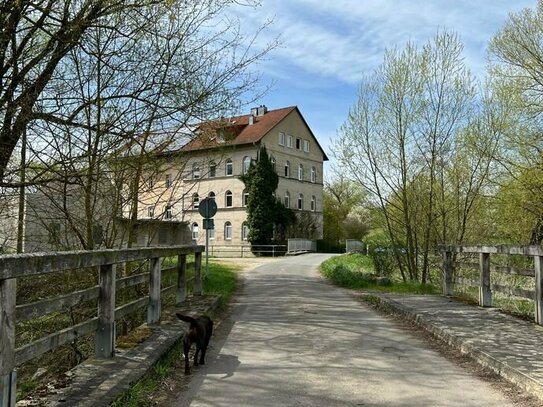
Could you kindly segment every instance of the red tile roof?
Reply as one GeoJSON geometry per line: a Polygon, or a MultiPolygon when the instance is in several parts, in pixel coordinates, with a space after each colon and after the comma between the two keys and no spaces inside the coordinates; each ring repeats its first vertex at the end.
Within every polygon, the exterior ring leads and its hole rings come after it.
{"type": "Polygon", "coordinates": [[[293,106],[269,111],[263,115],[255,117],[254,124],[249,125],[249,120],[250,114],[240,116],[227,119],[222,119],[211,122],[203,123],[198,126],[199,134],[190,142],[182,150],[189,151],[227,145],[237,145],[257,142],[263,138],[267,133],[290,113],[298,108],[293,106]],[[227,135],[227,142],[218,142],[216,135],[216,131],[221,128],[226,129],[235,137],[229,140],[227,135]]]}
{"type": "MultiPolygon", "coordinates": [[[[292,106],[268,111],[263,115],[259,116],[255,116],[253,125],[249,125],[250,114],[229,118],[231,119],[222,118],[218,120],[199,124],[196,131],[196,136],[181,149],[185,151],[189,151],[234,145],[251,144],[259,141],[275,127],[279,123],[293,111],[297,111],[310,132],[312,132],[296,106],[292,106]],[[222,141],[217,140],[218,129],[224,129],[226,134],[225,136],[226,140],[222,141]]],[[[324,160],[329,160],[320,145],[319,146],[323,153],[324,160]]]]}

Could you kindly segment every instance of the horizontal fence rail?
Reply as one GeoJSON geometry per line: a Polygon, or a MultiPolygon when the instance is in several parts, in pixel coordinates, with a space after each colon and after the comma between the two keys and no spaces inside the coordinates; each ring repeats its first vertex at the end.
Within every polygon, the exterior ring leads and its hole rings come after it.
{"type": "Polygon", "coordinates": [[[543,326],[543,246],[511,246],[507,245],[489,246],[484,245],[472,246],[448,246],[439,247],[443,255],[443,294],[449,296],[454,294],[455,285],[461,285],[479,288],[479,305],[483,307],[492,307],[492,293],[496,292],[533,301],[534,307],[535,322],[543,326]],[[507,285],[492,283],[492,276],[498,273],[514,276],[533,278],[532,290],[521,287],[515,287],[507,285]],[[519,256],[533,260],[533,268],[517,267],[506,265],[491,265],[491,255],[519,256]],[[457,275],[459,269],[478,270],[478,279],[466,278],[457,275]],[[459,261],[458,257],[465,254],[478,255],[480,260],[476,263],[472,262],[459,261]]]}
{"type": "Polygon", "coordinates": [[[183,246],[133,249],[21,254],[0,256],[0,406],[15,406],[16,382],[16,368],[22,364],[40,356],[44,353],[89,334],[95,333],[95,357],[100,358],[112,358],[115,353],[116,321],[131,313],[147,307],[147,324],[159,324],[161,315],[161,294],[175,292],[176,304],[180,304],[186,299],[188,283],[192,283],[193,295],[200,295],[202,290],[201,265],[203,246],[183,246]],[[99,270],[99,284],[74,292],[25,304],[16,305],[16,282],[18,278],[37,276],[72,270],[79,270],[84,273],[93,268],[99,270]],[[93,300],[97,303],[96,315],[84,321],[52,333],[16,348],[15,323],[33,320],[57,312],[68,310],[72,307],[93,300]],[[150,285],[148,295],[116,307],[116,292],[143,283],[150,285]],[[149,261],[149,271],[116,279],[116,265],[133,261],[149,261]],[[162,273],[177,272],[177,283],[166,287],[162,287],[162,273]],[[194,277],[188,280],[186,276],[187,258],[188,254],[194,254],[194,277]],[[161,259],[174,257],[177,261],[177,265],[161,270],[161,259]]]}
{"type": "Polygon", "coordinates": [[[242,245],[217,245],[209,245],[208,250],[209,256],[214,257],[243,257],[268,256],[273,257],[284,256],[287,250],[287,245],[248,245],[250,244],[242,245]]]}

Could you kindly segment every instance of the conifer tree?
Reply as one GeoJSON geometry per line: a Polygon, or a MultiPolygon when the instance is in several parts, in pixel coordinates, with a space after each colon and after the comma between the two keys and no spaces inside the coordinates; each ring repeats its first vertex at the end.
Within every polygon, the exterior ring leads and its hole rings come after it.
{"type": "Polygon", "coordinates": [[[247,212],[247,221],[249,229],[248,241],[253,245],[264,245],[272,243],[274,230],[274,226],[279,226],[284,228],[286,224],[293,223],[296,216],[274,197],[274,193],[278,185],[279,178],[273,167],[265,146],[261,146],[257,160],[252,162],[247,173],[239,178],[244,182],[248,193],[247,212]]]}

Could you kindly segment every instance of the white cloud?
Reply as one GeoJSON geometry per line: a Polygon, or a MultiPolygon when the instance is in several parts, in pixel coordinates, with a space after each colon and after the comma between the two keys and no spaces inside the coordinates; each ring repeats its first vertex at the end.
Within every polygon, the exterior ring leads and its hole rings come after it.
{"type": "Polygon", "coordinates": [[[481,74],[484,68],[484,51],[487,43],[494,33],[504,22],[509,12],[535,6],[536,0],[518,0],[513,3],[507,0],[457,1],[444,0],[424,1],[402,0],[336,0],[332,1],[314,0],[263,0],[262,6],[255,9],[244,8],[235,12],[245,27],[254,27],[272,19],[274,20],[262,41],[281,35],[282,46],[273,52],[263,67],[279,77],[288,78],[290,68],[295,67],[312,75],[341,81],[348,84],[358,83],[364,74],[368,74],[381,62],[384,49],[395,47],[402,48],[408,40],[423,44],[443,28],[458,32],[464,43],[467,63],[476,73],[481,74]]]}

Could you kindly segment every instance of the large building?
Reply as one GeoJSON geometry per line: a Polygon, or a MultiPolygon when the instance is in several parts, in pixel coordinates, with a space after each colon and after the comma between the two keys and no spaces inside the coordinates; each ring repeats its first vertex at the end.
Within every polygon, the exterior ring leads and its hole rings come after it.
{"type": "Polygon", "coordinates": [[[286,206],[294,210],[302,218],[311,219],[315,226],[312,238],[322,239],[323,174],[323,163],[328,158],[297,107],[289,107],[268,111],[265,106],[251,109],[250,114],[201,124],[195,127],[192,139],[180,149],[162,154],[162,169],[155,175],[148,177],[140,195],[140,218],[156,218],[167,220],[188,222],[194,241],[202,245],[205,241],[202,218],[198,211],[199,203],[203,198],[214,197],[218,208],[214,221],[215,229],[210,232],[210,245],[240,245],[247,244],[246,206],[248,195],[239,176],[247,171],[252,160],[256,160],[260,146],[265,146],[279,176],[279,183],[275,194],[286,206]]]}

